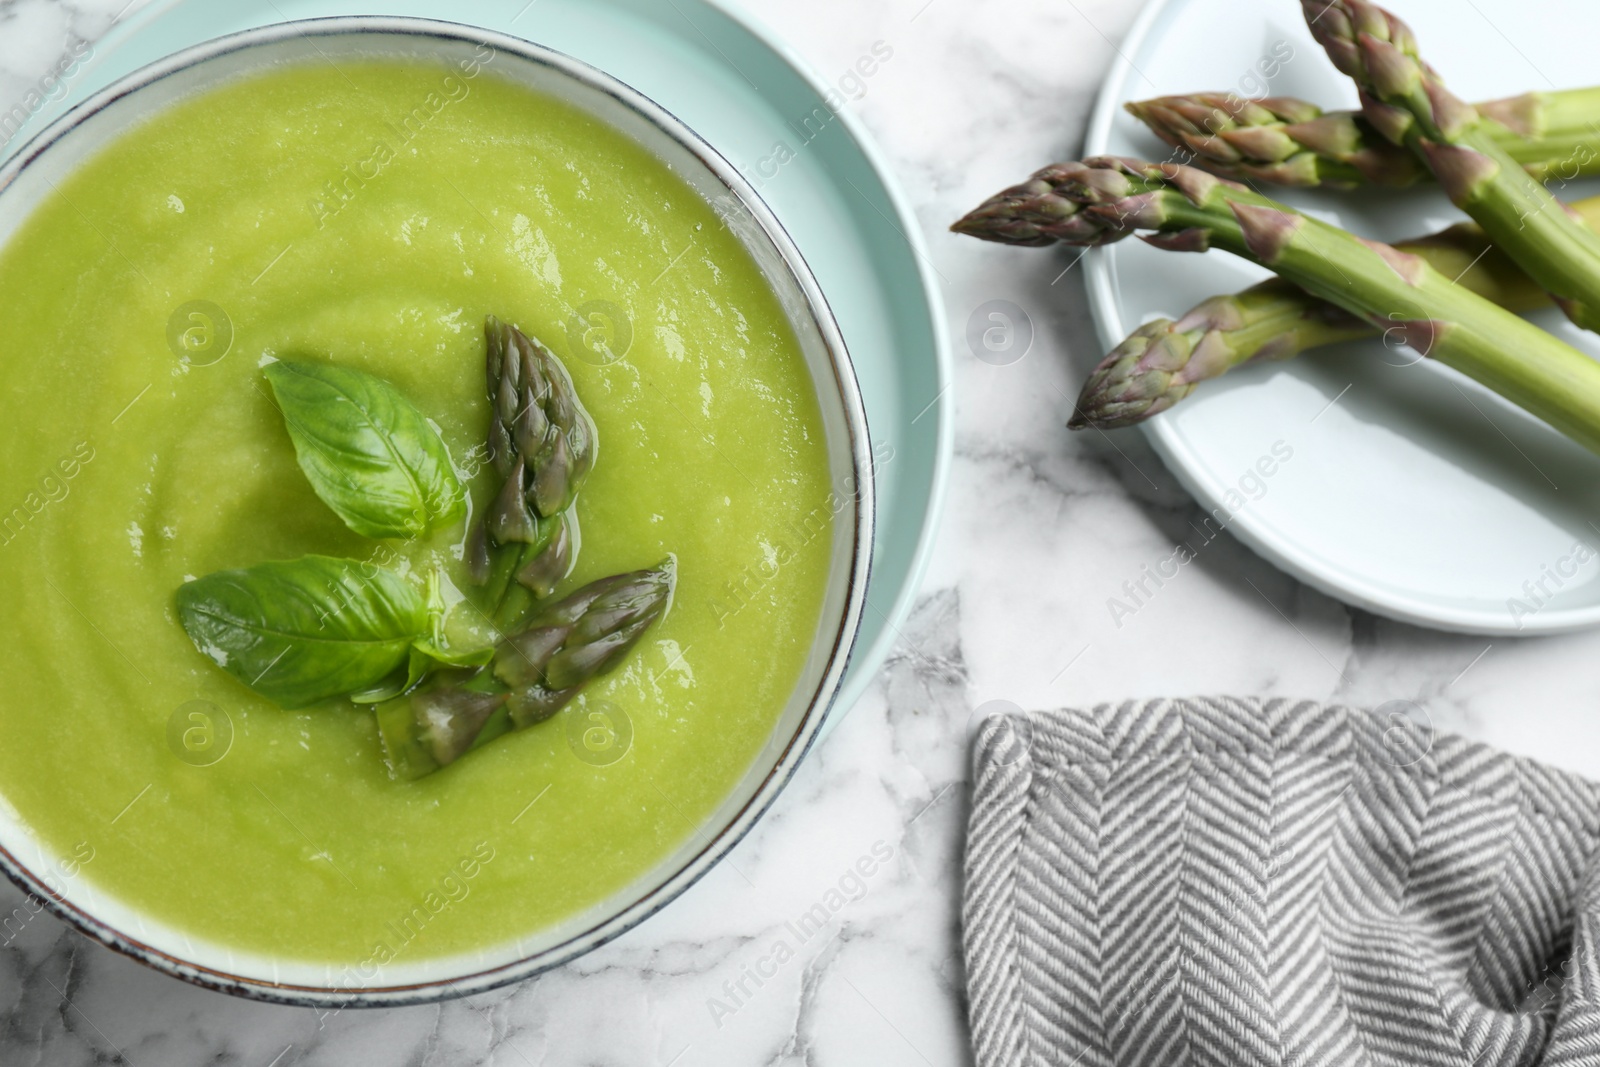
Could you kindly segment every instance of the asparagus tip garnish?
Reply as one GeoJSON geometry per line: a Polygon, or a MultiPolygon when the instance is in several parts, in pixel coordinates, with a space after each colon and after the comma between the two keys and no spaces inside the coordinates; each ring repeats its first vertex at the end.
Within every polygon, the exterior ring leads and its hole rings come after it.
{"type": "Polygon", "coordinates": [[[499,618],[520,615],[526,595],[516,596],[514,582],[541,599],[571,570],[575,545],[566,515],[594,464],[598,445],[594,423],[579,399],[568,371],[554,354],[519,329],[491,315],[485,318],[485,381],[492,412],[488,441],[488,457],[503,483],[471,535],[467,547],[469,577],[475,585],[486,586],[499,575],[489,608],[499,618]]]}
{"type": "Polygon", "coordinates": [[[657,567],[600,579],[540,609],[526,629],[499,642],[491,665],[476,672],[444,671],[431,683],[377,709],[386,758],[395,777],[416,778],[449,765],[504,729],[521,729],[547,720],[578,695],[589,682],[615,668],[668,610],[676,578],[675,561],[670,558],[657,567]]]}
{"type": "Polygon", "coordinates": [[[503,642],[494,662],[495,676],[514,690],[535,687],[551,692],[573,689],[613,667],[667,609],[677,576],[674,562],[670,558],[657,567],[611,577],[590,584],[539,611],[527,629],[503,642]]]}

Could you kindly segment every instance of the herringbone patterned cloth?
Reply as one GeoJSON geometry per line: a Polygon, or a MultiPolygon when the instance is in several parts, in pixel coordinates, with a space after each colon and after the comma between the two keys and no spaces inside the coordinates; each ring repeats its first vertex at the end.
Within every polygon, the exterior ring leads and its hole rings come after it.
{"type": "Polygon", "coordinates": [[[1142,703],[992,719],[977,742],[964,919],[972,1029],[980,1067],[1569,1067],[1600,1064],[1600,788],[1578,777],[1394,718],[1311,703],[1212,699],[1142,703]]]}

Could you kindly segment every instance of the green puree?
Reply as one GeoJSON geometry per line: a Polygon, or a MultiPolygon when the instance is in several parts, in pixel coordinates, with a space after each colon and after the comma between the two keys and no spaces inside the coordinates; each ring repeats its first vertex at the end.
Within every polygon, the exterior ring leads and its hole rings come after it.
{"type": "MultiPolygon", "coordinates": [[[[430,64],[366,62],[288,68],[184,102],[128,133],[59,187],[1,255],[0,399],[0,648],[0,793],[62,855],[93,856],[72,874],[190,934],[237,949],[340,964],[366,960],[381,946],[400,963],[487,946],[540,929],[615,892],[695,832],[757,756],[801,670],[822,610],[832,517],[820,411],[795,338],[754,264],[708,206],[653,157],[569,107],[501,80],[490,61],[470,80],[430,64]],[[260,373],[266,357],[332,359],[388,378],[436,422],[460,466],[486,433],[483,318],[492,312],[542,338],[566,363],[599,429],[599,461],[577,504],[583,539],[577,570],[558,591],[677,555],[678,589],[672,610],[625,662],[549,723],[509,736],[418,783],[389,781],[371,713],[343,703],[289,713],[256,696],[196,651],[175,618],[174,592],[190,576],[315,553],[417,566],[460,545],[464,526],[430,547],[362,540],[313,495],[260,373]],[[624,360],[600,367],[574,353],[566,325],[574,308],[608,300],[631,316],[632,347],[624,360]],[[231,751],[210,767],[183,761],[167,737],[175,711],[197,699],[225,709],[234,731],[231,751]],[[208,300],[232,320],[232,349],[178,360],[166,339],[173,310],[208,300]],[[608,767],[578,759],[567,737],[602,700],[632,720],[632,750],[608,767]]],[[[471,480],[479,509],[494,477],[471,480]]]]}

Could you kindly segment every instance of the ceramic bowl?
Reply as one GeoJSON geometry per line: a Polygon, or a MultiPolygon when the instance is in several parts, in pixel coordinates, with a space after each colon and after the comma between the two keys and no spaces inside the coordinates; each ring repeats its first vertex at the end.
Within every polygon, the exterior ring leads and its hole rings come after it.
{"type": "Polygon", "coordinates": [[[818,284],[780,223],[734,166],[674,116],[625,84],[577,60],[510,36],[439,21],[388,17],[349,17],[283,23],[224,37],[178,53],[120,80],[65,114],[15,155],[0,172],[0,246],[9,241],[24,220],[77,167],[128,128],[180,100],[280,65],[363,58],[404,58],[450,66],[494,49],[494,74],[569,103],[617,130],[667,164],[707,201],[743,243],[781,303],[807,360],[825,424],[832,483],[839,498],[828,586],[809,659],[766,746],[727,799],[683,844],[624,890],[557,925],[460,955],[363,971],[353,961],[333,964],[255,955],[200,941],[95,889],[87,877],[64,879],[52,875],[67,860],[42,845],[9,807],[0,802],[0,865],[13,881],[83,933],[150,966],[201,986],[256,999],[319,1007],[392,1006],[466,995],[527,978],[590,951],[646,919],[702,876],[749,831],[790,778],[815,738],[837,693],[860,625],[873,543],[873,467],[865,413],[845,344],[818,284]]]}

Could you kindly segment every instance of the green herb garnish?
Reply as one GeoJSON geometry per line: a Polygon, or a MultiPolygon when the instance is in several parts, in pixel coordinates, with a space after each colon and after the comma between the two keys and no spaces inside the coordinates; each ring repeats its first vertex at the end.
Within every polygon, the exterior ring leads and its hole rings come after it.
{"type": "Polygon", "coordinates": [[[267,365],[264,371],[280,406],[301,467],[319,497],[356,533],[376,539],[425,537],[463,518],[467,502],[444,442],[420,411],[389,383],[360,371],[329,364],[282,361],[267,365]]]}
{"type": "Polygon", "coordinates": [[[412,584],[391,571],[349,560],[309,555],[297,561],[265,563],[248,569],[223,571],[186,583],[176,594],[181,622],[197,648],[249,687],[291,710],[372,687],[406,664],[414,643],[430,634],[430,616],[424,599],[412,584]]]}
{"type": "MultiPolygon", "coordinates": [[[[176,594],[180,617],[195,646],[247,686],[291,710],[341,696],[375,708],[387,760],[394,777],[413,778],[435,771],[506,732],[542,722],[574,698],[588,682],[616,666],[667,608],[675,582],[674,563],[597,581],[526,618],[572,569],[577,540],[571,508],[598,452],[595,428],[560,360],[526,335],[492,317],[486,321],[488,394],[493,412],[487,452],[500,488],[467,540],[467,569],[494,633],[516,636],[459,650],[447,642],[441,573],[431,573],[426,597],[403,576],[370,564],[319,556],[217,573],[185,584],[176,594]]],[[[439,433],[412,403],[388,383],[356,370],[325,364],[279,361],[265,368],[303,469],[319,497],[355,532],[375,539],[427,537],[464,517],[468,500],[439,433]]]]}

